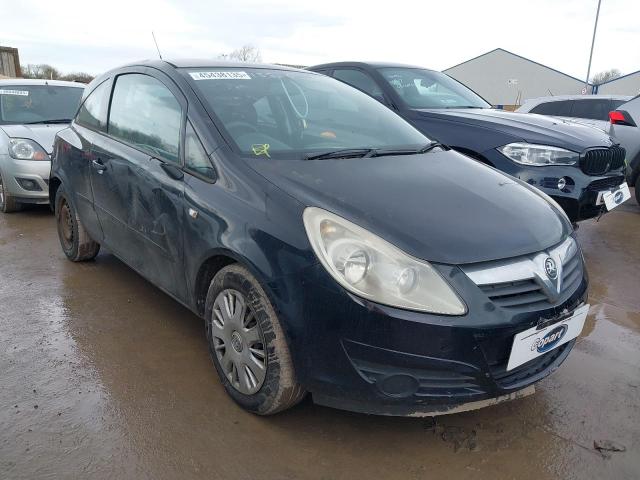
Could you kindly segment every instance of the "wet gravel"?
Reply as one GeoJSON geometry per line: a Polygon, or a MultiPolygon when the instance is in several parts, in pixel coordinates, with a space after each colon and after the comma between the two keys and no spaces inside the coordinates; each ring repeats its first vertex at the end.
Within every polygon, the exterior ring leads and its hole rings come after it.
{"type": "Polygon", "coordinates": [[[141,479],[358,479],[362,478],[407,479],[429,478],[528,479],[640,478],[640,208],[631,201],[601,219],[582,223],[578,235],[584,249],[591,280],[591,310],[582,335],[571,355],[557,372],[540,383],[534,396],[472,412],[427,419],[374,417],[317,407],[307,400],[290,412],[269,418],[259,418],[243,412],[224,394],[209,360],[201,321],[105,251],[93,262],[75,265],[65,260],[58,243],[53,216],[43,207],[0,217],[0,479],[74,479],[78,478],[141,479]]]}

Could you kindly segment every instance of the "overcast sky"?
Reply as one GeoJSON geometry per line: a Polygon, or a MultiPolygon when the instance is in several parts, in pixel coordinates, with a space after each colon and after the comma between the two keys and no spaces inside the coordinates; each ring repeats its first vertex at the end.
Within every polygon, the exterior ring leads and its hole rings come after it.
{"type": "MultiPolygon", "coordinates": [[[[441,70],[496,48],[501,47],[579,78],[585,78],[597,0],[405,0],[401,2],[385,2],[330,0],[307,2],[291,0],[203,0],[45,0],[0,0],[0,45],[18,47],[22,63],[50,63],[65,72],[84,71],[95,74],[127,62],[157,56],[150,32],[154,30],[164,57],[214,57],[248,43],[260,48],[264,61],[307,65],[340,60],[385,60],[414,64],[441,70]]],[[[640,70],[640,0],[603,0],[591,73],[617,67],[624,73],[640,70]]]]}

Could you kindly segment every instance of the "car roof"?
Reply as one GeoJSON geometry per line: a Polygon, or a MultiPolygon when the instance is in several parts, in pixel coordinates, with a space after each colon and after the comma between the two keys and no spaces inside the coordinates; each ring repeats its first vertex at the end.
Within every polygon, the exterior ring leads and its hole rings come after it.
{"type": "Polygon", "coordinates": [[[61,86],[68,87],[85,88],[85,84],[79,82],[75,82],[58,80],[34,79],[13,78],[7,79],[0,79],[0,86],[7,85],[15,86],[22,85],[26,86],[29,85],[40,85],[61,86]]]}
{"type": "Polygon", "coordinates": [[[555,101],[570,100],[604,99],[617,100],[622,100],[626,101],[631,99],[633,96],[623,95],[608,95],[604,94],[600,95],[588,95],[575,94],[571,95],[563,95],[551,96],[539,97],[527,99],[525,103],[539,103],[555,101]]]}
{"type": "Polygon", "coordinates": [[[351,66],[361,67],[380,68],[408,68],[413,69],[432,70],[419,66],[399,63],[389,62],[373,62],[351,61],[343,61],[339,62],[335,62],[322,64],[308,67],[308,69],[334,68],[338,67],[351,66]]]}
{"type": "Polygon", "coordinates": [[[143,60],[116,67],[121,68],[137,66],[146,66],[164,69],[168,66],[175,68],[252,68],[276,70],[303,71],[303,70],[285,66],[272,64],[228,61],[206,58],[180,58],[176,59],[157,59],[143,60]]]}

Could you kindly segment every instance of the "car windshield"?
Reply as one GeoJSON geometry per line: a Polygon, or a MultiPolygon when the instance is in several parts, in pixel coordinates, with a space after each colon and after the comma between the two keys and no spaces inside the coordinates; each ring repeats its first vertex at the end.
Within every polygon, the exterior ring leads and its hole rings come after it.
{"type": "Polygon", "coordinates": [[[64,120],[69,121],[74,117],[83,93],[83,88],[45,85],[0,85],[0,124],[19,124],[57,122],[64,120]]]}
{"type": "Polygon", "coordinates": [[[295,71],[255,68],[218,68],[196,69],[183,69],[184,75],[190,80],[237,148],[242,154],[255,157],[306,158],[316,154],[348,149],[420,148],[431,141],[389,109],[367,95],[343,83],[322,75],[295,71]]]}
{"type": "Polygon", "coordinates": [[[407,105],[411,108],[440,109],[453,108],[492,108],[489,104],[468,88],[445,74],[434,71],[412,68],[379,68],[380,72],[407,105]]]}

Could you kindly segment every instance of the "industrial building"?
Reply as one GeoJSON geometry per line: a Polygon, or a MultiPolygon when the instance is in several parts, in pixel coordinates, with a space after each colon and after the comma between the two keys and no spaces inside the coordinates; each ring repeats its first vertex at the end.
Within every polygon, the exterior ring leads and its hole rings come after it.
{"type": "Polygon", "coordinates": [[[616,94],[623,95],[636,95],[640,94],[640,70],[614,79],[594,87],[594,93],[612,95],[616,94]]]}
{"type": "MultiPolygon", "coordinates": [[[[521,104],[527,99],[543,96],[586,93],[584,80],[576,78],[534,61],[500,48],[491,51],[444,70],[444,72],[475,91],[493,105],[501,108],[512,109],[521,104]]],[[[588,86],[589,92],[592,86],[588,86]]]]}

